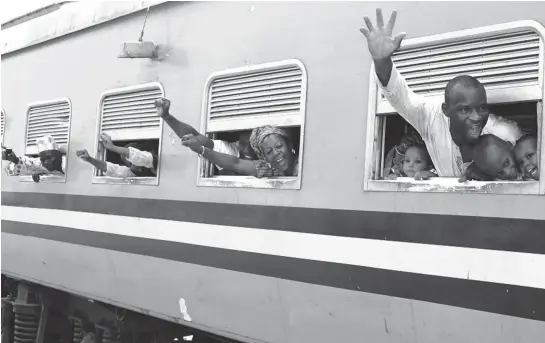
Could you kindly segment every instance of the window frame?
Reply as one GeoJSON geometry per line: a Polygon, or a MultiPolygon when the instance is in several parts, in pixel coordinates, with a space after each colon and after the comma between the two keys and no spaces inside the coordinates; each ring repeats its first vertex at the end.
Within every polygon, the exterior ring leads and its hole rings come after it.
{"type": "MultiPolygon", "coordinates": [[[[50,105],[58,103],[68,103],[69,109],[68,136],[66,146],[66,151],[65,158],[66,162],[65,167],[65,171],[64,175],[60,175],[48,174],[40,176],[40,183],[66,183],[66,179],[67,175],[69,159],[68,157],[70,152],[70,140],[72,113],[72,103],[69,97],[62,97],[53,99],[33,102],[28,105],[26,111],[25,133],[24,140],[24,154],[26,157],[27,141],[29,120],[29,116],[31,108],[50,105]]],[[[34,182],[31,175],[20,175],[20,182],[34,182]]]]}
{"type": "MultiPolygon", "coordinates": [[[[208,136],[207,130],[209,122],[209,106],[210,88],[212,84],[216,79],[221,77],[241,75],[249,72],[260,71],[265,71],[286,66],[296,66],[301,70],[302,80],[301,79],[300,118],[295,125],[289,125],[292,120],[285,120],[286,126],[278,125],[282,127],[300,127],[300,132],[298,177],[278,177],[260,178],[249,176],[216,175],[210,177],[206,177],[206,170],[211,165],[207,160],[199,156],[197,166],[197,187],[204,187],[250,188],[259,189],[269,189],[300,190],[302,183],[305,127],[308,80],[308,76],[306,68],[303,62],[298,59],[286,59],[277,61],[246,66],[218,71],[211,74],[206,81],[203,93],[203,97],[201,115],[201,123],[200,132],[208,136]]],[[[235,130],[229,130],[229,124],[224,124],[224,129],[220,131],[215,131],[213,134],[220,132],[237,131],[235,130]]]]}
{"type": "MultiPolygon", "coordinates": [[[[545,26],[533,20],[522,20],[513,22],[487,26],[404,40],[402,44],[402,49],[422,47],[456,42],[462,40],[486,37],[523,31],[533,31],[540,37],[539,50],[540,56],[538,72],[538,85],[524,94],[520,101],[537,101],[537,110],[538,147],[540,174],[540,181],[494,181],[490,182],[478,181],[470,181],[463,183],[458,183],[457,178],[449,177],[439,177],[428,180],[417,181],[408,177],[395,180],[379,180],[373,179],[373,173],[381,168],[384,157],[384,138],[386,127],[380,122],[389,115],[387,110],[383,108],[384,114],[377,115],[381,93],[376,83],[376,79],[374,63],[371,63],[369,78],[369,93],[367,115],[365,162],[363,185],[363,192],[377,191],[396,192],[469,193],[504,194],[519,194],[540,195],[545,194],[545,146],[543,118],[543,101],[545,101],[545,71],[544,67],[545,59],[545,26]]],[[[496,88],[486,93],[494,93],[497,97],[510,92],[510,88],[496,88]]],[[[396,111],[388,104],[381,106],[385,107],[389,106],[392,112],[396,111]]],[[[427,97],[433,99],[439,97],[436,95],[427,97]]],[[[492,104],[501,104],[501,102],[492,102],[492,104]]]]}
{"type": "MultiPolygon", "coordinates": [[[[97,159],[105,161],[104,151],[99,151],[100,141],[102,114],[102,107],[104,100],[107,96],[117,95],[150,89],[159,88],[162,94],[161,97],[165,97],[165,91],[163,86],[160,82],[155,81],[151,82],[110,89],[109,89],[101,93],[99,103],[97,110],[97,119],[95,131],[96,133],[95,137],[94,152],[97,159]]],[[[159,133],[158,158],[157,164],[156,177],[131,177],[123,178],[119,177],[101,176],[97,175],[98,171],[93,165],[92,170],[92,184],[99,184],[133,185],[141,185],[158,186],[159,184],[163,135],[164,120],[160,119],[159,133]]],[[[141,138],[136,135],[135,134],[134,139],[147,139],[145,138],[141,138]]]]}

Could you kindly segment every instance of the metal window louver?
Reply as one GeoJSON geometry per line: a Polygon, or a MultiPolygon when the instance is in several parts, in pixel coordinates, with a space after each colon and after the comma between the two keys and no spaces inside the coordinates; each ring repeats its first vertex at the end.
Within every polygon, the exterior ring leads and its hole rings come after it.
{"type": "Polygon", "coordinates": [[[66,100],[55,102],[50,102],[42,104],[31,105],[28,110],[28,120],[26,138],[26,153],[29,154],[37,153],[36,148],[36,140],[44,136],[49,135],[53,137],[57,144],[68,144],[71,109],[70,103],[66,100]]]}
{"type": "MultiPolygon", "coordinates": [[[[540,37],[535,31],[528,30],[521,32],[489,36],[476,39],[467,39],[452,43],[436,44],[431,43],[427,47],[410,48],[397,52],[392,58],[401,75],[405,78],[412,91],[423,96],[442,96],[448,81],[458,75],[467,74],[475,77],[489,90],[500,88],[509,88],[534,87],[539,86],[539,72],[541,55],[540,44],[540,37]]],[[[381,104],[379,104],[379,112],[386,101],[381,94],[381,104]]]]}
{"type": "Polygon", "coordinates": [[[142,133],[142,138],[160,138],[161,121],[156,112],[154,101],[159,98],[164,96],[162,88],[157,85],[152,86],[131,87],[131,89],[120,92],[114,92],[103,97],[101,108],[100,131],[107,133],[112,136],[112,139],[125,139],[124,133],[142,133]]]}
{"type": "Polygon", "coordinates": [[[258,66],[252,71],[229,73],[215,77],[210,84],[208,96],[208,116],[209,124],[207,128],[207,132],[241,129],[247,129],[266,124],[287,125],[300,125],[303,102],[304,85],[306,78],[303,70],[298,64],[287,63],[283,65],[268,66],[262,69],[258,66]]]}

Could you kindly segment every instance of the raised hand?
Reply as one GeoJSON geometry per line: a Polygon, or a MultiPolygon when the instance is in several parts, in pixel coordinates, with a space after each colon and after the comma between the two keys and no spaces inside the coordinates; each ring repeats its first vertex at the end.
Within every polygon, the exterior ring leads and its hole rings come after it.
{"type": "Polygon", "coordinates": [[[157,115],[162,118],[167,115],[169,115],[170,102],[171,101],[165,98],[160,98],[155,100],[154,104],[156,108],[157,112],[157,115]]]}
{"type": "Polygon", "coordinates": [[[89,161],[91,157],[86,149],[82,149],[84,150],[77,150],[76,153],[77,157],[83,160],[84,161],[89,161]]]}
{"type": "Polygon", "coordinates": [[[182,137],[181,140],[182,145],[189,148],[194,152],[198,154],[202,154],[203,152],[203,147],[198,141],[197,137],[192,134],[187,134],[182,137]]]}
{"type": "Polygon", "coordinates": [[[368,44],[368,48],[374,61],[378,61],[391,58],[391,57],[400,47],[402,39],[406,36],[406,33],[401,33],[392,38],[392,34],[397,14],[395,10],[392,13],[388,24],[384,27],[382,12],[380,8],[377,8],[376,12],[377,22],[377,27],[375,28],[368,17],[364,17],[367,28],[360,28],[360,30],[367,39],[368,44]]]}
{"type": "Polygon", "coordinates": [[[104,133],[103,132],[100,136],[100,140],[105,148],[109,150],[111,150],[114,146],[113,142],[112,142],[111,138],[108,134],[104,133]]]}
{"type": "Polygon", "coordinates": [[[12,150],[13,149],[5,148],[3,145],[2,148],[2,160],[6,160],[16,164],[19,162],[19,159],[16,155],[12,150]]]}

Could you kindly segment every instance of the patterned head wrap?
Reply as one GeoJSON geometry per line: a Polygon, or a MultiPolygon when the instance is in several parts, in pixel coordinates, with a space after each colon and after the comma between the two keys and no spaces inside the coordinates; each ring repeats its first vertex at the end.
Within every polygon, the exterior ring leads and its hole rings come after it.
{"type": "Polygon", "coordinates": [[[265,160],[265,154],[263,150],[262,143],[266,137],[272,134],[277,134],[283,137],[290,142],[291,138],[287,130],[273,126],[267,125],[254,129],[251,134],[250,139],[250,144],[260,160],[265,160]]]}

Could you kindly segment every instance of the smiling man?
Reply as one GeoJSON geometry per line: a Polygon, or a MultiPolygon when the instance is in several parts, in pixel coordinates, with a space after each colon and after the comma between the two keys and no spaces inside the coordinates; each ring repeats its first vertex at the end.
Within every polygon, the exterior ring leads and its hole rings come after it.
{"type": "Polygon", "coordinates": [[[377,8],[377,27],[373,26],[369,18],[365,17],[366,27],[359,29],[367,39],[368,47],[375,65],[377,83],[383,94],[397,112],[417,130],[426,144],[428,151],[439,176],[462,176],[463,164],[472,160],[472,146],[481,134],[492,134],[514,145],[523,134],[516,123],[489,113],[486,91],[483,85],[476,79],[468,75],[463,75],[453,78],[446,86],[444,103],[436,103],[411,91],[403,77],[396,68],[391,58],[394,53],[399,49],[405,33],[401,33],[392,38],[392,33],[396,17],[395,10],[385,28],[381,11],[377,8]]]}

